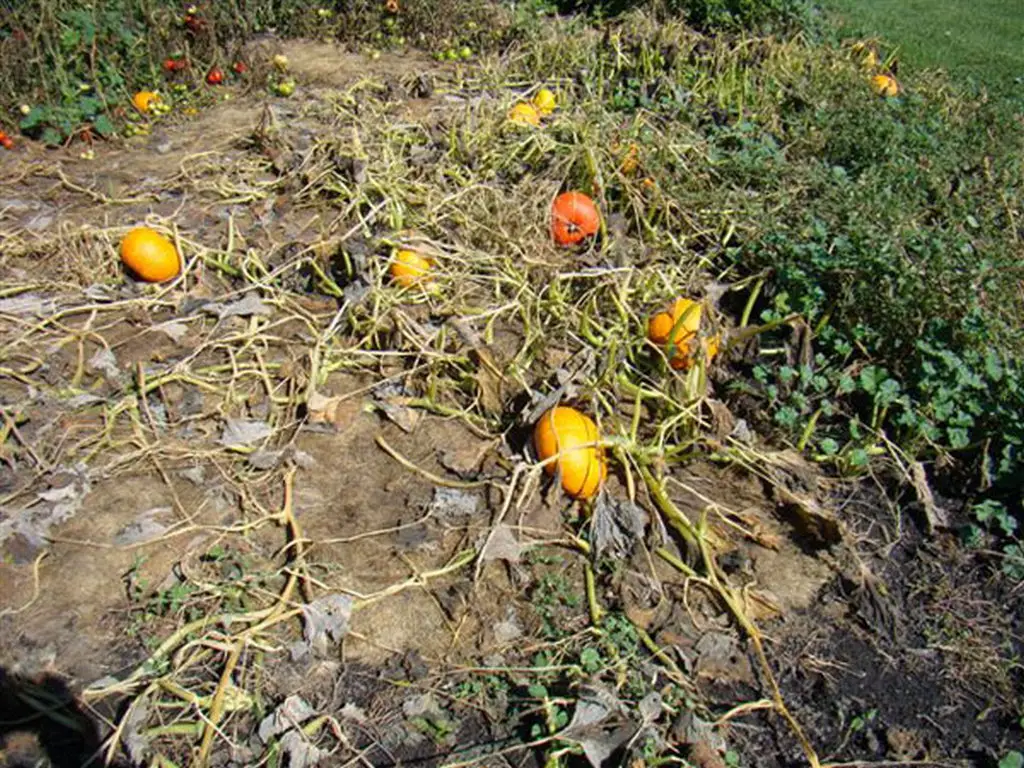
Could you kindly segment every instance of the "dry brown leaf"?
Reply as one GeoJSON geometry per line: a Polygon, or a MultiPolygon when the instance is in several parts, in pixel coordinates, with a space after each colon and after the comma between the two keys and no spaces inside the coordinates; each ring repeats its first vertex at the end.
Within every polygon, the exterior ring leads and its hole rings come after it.
{"type": "Polygon", "coordinates": [[[342,396],[328,397],[313,391],[306,404],[310,423],[331,424],[337,428],[345,427],[353,419],[360,409],[360,403],[354,399],[342,396]]]}
{"type": "Polygon", "coordinates": [[[915,461],[910,467],[910,473],[911,481],[918,499],[924,511],[928,534],[934,534],[936,529],[948,527],[949,523],[948,513],[937,505],[929,485],[924,467],[920,462],[915,461]]]}
{"type": "Polygon", "coordinates": [[[715,436],[720,442],[724,442],[727,437],[733,432],[736,424],[735,418],[727,406],[720,401],[709,398],[704,401],[711,412],[712,420],[712,430],[715,436]]]}

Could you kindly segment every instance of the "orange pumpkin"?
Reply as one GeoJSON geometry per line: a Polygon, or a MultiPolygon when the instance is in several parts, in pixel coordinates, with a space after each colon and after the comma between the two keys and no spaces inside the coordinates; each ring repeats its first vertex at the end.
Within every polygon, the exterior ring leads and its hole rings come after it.
{"type": "Polygon", "coordinates": [[[525,102],[520,102],[513,106],[508,113],[508,120],[518,125],[526,125],[536,127],[540,126],[541,119],[540,112],[533,104],[525,102]]]}
{"type": "Polygon", "coordinates": [[[575,245],[599,232],[601,222],[600,215],[592,199],[582,192],[570,191],[558,195],[553,202],[551,210],[551,232],[555,243],[561,246],[575,245]]]}
{"type": "Polygon", "coordinates": [[[396,253],[390,267],[390,273],[393,280],[402,287],[408,287],[421,282],[427,280],[432,267],[432,262],[411,250],[403,249],[396,253]]]}
{"type": "Polygon", "coordinates": [[[589,417],[573,408],[565,406],[557,406],[546,411],[535,425],[533,436],[534,447],[538,457],[541,461],[558,458],[545,465],[545,471],[552,476],[559,471],[562,487],[568,495],[577,499],[587,499],[597,494],[607,475],[607,465],[603,450],[596,444],[599,438],[596,425],[589,417]]]}
{"type": "Polygon", "coordinates": [[[156,92],[150,91],[139,91],[132,98],[132,103],[139,112],[143,114],[147,114],[151,110],[152,106],[160,102],[160,97],[156,92]]]}
{"type": "MultiPolygon", "coordinates": [[[[702,314],[702,308],[699,303],[685,298],[678,298],[670,310],[654,314],[648,322],[648,338],[656,345],[663,347],[670,345],[669,362],[672,368],[678,370],[688,370],[692,365],[699,350],[699,332],[702,314]]],[[[712,360],[718,352],[720,341],[718,335],[707,338],[707,361],[712,360]]]]}
{"type": "Polygon", "coordinates": [[[178,275],[181,269],[180,257],[172,242],[154,230],[147,227],[138,227],[130,231],[121,241],[120,250],[121,258],[126,267],[144,282],[160,282],[168,280],[178,275]]]}
{"type": "Polygon", "coordinates": [[[898,83],[895,78],[887,74],[879,74],[871,77],[871,86],[877,95],[888,97],[894,97],[899,94],[900,88],[898,83]]]}

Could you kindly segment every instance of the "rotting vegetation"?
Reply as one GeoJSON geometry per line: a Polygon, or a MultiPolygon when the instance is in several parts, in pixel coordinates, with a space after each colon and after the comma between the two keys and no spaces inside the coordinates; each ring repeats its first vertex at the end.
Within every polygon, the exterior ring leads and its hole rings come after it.
{"type": "Polygon", "coordinates": [[[100,723],[103,760],[152,765],[470,764],[791,765],[880,761],[959,765],[1003,757],[1020,744],[1020,593],[1006,567],[1015,529],[1008,495],[972,507],[946,497],[942,467],[983,469],[968,495],[999,488],[1016,467],[1015,372],[1017,193],[999,114],[952,94],[945,82],[903,80],[899,99],[875,97],[857,55],[794,38],[706,35],[682,23],[636,12],[595,27],[585,16],[537,21],[530,37],[469,62],[435,64],[418,55],[352,56],[318,44],[278,44],[298,87],[287,101],[255,90],[167,131],[173,163],[144,146],[98,146],[95,160],[44,165],[32,154],[10,161],[20,199],[3,205],[2,390],[4,401],[4,666],[18,674],[36,719],[49,707],[42,672],[71,677],[77,705],[100,723]],[[610,468],[603,494],[590,505],[570,504],[528,450],[535,418],[555,402],[570,403],[595,419],[610,468]],[[143,219],[172,237],[185,262],[180,278],[146,287],[125,279],[115,255],[122,235],[143,219]],[[684,295],[704,304],[699,346],[721,335],[719,356],[677,371],[669,351],[647,341],[648,319],[684,295]],[[578,249],[555,248],[549,234],[551,200],[572,188],[592,194],[602,215],[599,236],[578,249]],[[508,109],[544,86],[556,93],[557,107],[537,128],[509,123],[508,109]],[[389,265],[400,247],[430,259],[430,280],[395,285],[389,265]],[[326,81],[317,63],[329,55],[353,68],[326,81]],[[895,266],[895,253],[926,266],[918,273],[895,266]],[[203,134],[212,145],[198,152],[177,149],[203,134]],[[218,136],[202,130],[229,118],[237,124],[218,136]],[[976,550],[955,535],[969,520],[976,550]],[[967,114],[992,114],[982,131],[967,114]],[[944,377],[936,358],[964,374],[944,377]]]}

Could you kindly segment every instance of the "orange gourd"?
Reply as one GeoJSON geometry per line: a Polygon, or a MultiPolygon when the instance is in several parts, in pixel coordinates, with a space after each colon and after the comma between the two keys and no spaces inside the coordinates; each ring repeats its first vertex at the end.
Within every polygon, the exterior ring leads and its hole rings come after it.
{"type": "Polygon", "coordinates": [[[408,287],[428,279],[432,266],[431,262],[414,251],[403,249],[396,253],[390,267],[390,274],[395,283],[403,287],[408,287]]]}
{"type": "Polygon", "coordinates": [[[551,232],[555,243],[561,246],[575,245],[599,232],[601,222],[600,215],[592,199],[582,192],[570,191],[558,195],[553,202],[551,210],[551,232]]]}
{"type": "Polygon", "coordinates": [[[121,241],[120,250],[121,258],[126,267],[144,282],[160,282],[168,280],[178,275],[181,269],[180,257],[172,242],[154,230],[147,227],[138,227],[130,231],[121,241]]]}
{"type": "Polygon", "coordinates": [[[508,120],[518,125],[526,125],[539,128],[541,119],[539,110],[533,104],[525,102],[520,102],[513,106],[508,113],[508,120]]]}
{"type": "MultiPolygon", "coordinates": [[[[685,298],[678,298],[670,310],[654,314],[648,322],[648,338],[655,344],[662,347],[670,345],[669,363],[673,369],[689,370],[699,350],[699,333],[703,309],[699,303],[685,298]]],[[[719,350],[720,340],[718,336],[712,336],[707,339],[706,353],[708,361],[712,360],[719,350]]]]}
{"type": "Polygon", "coordinates": [[[900,90],[899,84],[892,75],[884,74],[878,74],[871,78],[871,86],[877,95],[888,97],[894,97],[898,95],[900,90]]]}
{"type": "Polygon", "coordinates": [[[607,466],[603,450],[596,444],[599,438],[596,425],[589,417],[573,408],[565,406],[557,406],[546,411],[540,418],[535,426],[533,436],[534,448],[539,459],[543,461],[558,457],[545,465],[545,471],[552,476],[559,471],[562,487],[568,495],[577,499],[587,499],[597,494],[607,475],[607,466]]]}
{"type": "Polygon", "coordinates": [[[132,98],[132,104],[140,113],[145,114],[151,110],[152,106],[160,101],[160,97],[156,92],[150,91],[139,91],[132,98]]]}

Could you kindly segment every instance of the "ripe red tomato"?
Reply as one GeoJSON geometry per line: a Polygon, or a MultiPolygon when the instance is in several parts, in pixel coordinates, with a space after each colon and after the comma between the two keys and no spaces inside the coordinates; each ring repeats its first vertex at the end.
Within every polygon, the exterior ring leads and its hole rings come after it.
{"type": "Polygon", "coordinates": [[[218,68],[213,68],[207,73],[206,82],[211,85],[218,85],[222,83],[224,79],[224,74],[222,70],[218,68]]]}
{"type": "Polygon", "coordinates": [[[175,71],[177,63],[175,59],[171,58],[166,58],[163,62],[162,66],[165,71],[170,72],[175,71]]]}
{"type": "Polygon", "coordinates": [[[236,74],[240,75],[245,74],[248,70],[248,66],[244,62],[240,61],[236,61],[233,65],[232,69],[236,74]]]}
{"type": "Polygon", "coordinates": [[[14,143],[13,139],[4,132],[0,130],[0,146],[1,146],[8,150],[14,150],[14,143]]]}

